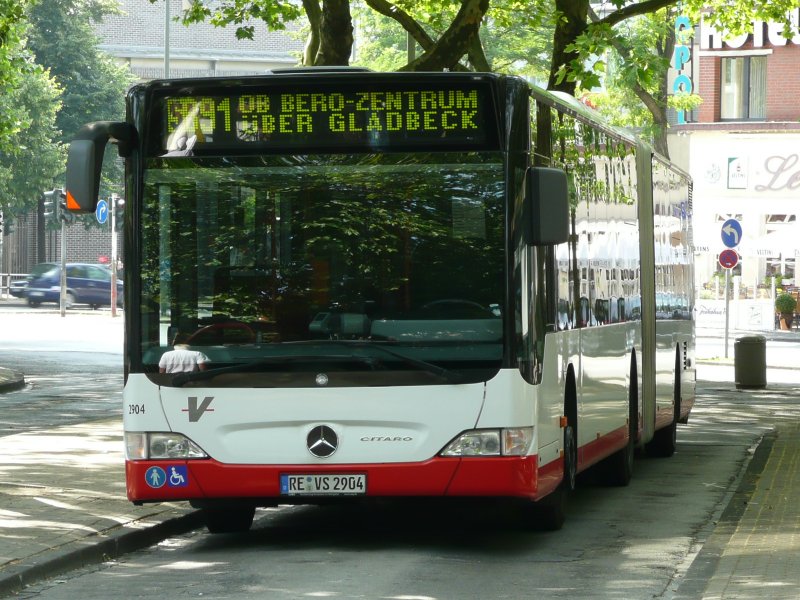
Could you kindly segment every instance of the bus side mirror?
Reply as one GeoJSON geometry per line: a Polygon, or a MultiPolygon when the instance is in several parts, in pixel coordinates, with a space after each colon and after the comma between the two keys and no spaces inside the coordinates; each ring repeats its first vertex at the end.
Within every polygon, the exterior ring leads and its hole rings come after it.
{"type": "Polygon", "coordinates": [[[526,185],[526,203],[528,208],[529,244],[539,246],[556,245],[567,241],[569,233],[569,211],[567,177],[565,172],[560,169],[540,167],[533,167],[528,170],[526,185]]]}
{"type": "Polygon", "coordinates": [[[98,200],[100,176],[105,148],[108,141],[118,144],[120,156],[129,156],[136,138],[136,130],[132,125],[122,122],[97,122],[86,125],[79,130],[69,147],[66,175],[66,206],[70,212],[94,213],[98,200]]]}

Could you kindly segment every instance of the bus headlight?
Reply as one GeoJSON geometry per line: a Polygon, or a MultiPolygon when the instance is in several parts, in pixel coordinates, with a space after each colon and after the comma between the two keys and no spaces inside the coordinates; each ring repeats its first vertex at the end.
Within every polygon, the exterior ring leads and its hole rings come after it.
{"type": "Polygon", "coordinates": [[[534,427],[524,427],[522,428],[488,429],[474,430],[467,431],[461,434],[444,448],[440,455],[449,457],[464,456],[522,456],[527,455],[533,440],[534,427]]]}
{"type": "Polygon", "coordinates": [[[208,456],[200,447],[187,437],[176,433],[125,432],[125,439],[126,457],[130,460],[207,458],[208,456]]]}

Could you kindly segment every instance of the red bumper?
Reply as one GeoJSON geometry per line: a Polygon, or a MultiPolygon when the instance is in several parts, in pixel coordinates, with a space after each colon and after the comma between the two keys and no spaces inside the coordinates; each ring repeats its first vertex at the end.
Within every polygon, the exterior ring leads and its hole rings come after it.
{"type": "Polygon", "coordinates": [[[561,465],[559,460],[537,473],[537,456],[523,457],[465,458],[436,458],[419,463],[324,465],[226,465],[210,459],[185,461],[126,461],[127,495],[132,502],[139,502],[239,498],[274,499],[285,504],[304,499],[281,495],[280,478],[281,474],[366,474],[368,497],[396,497],[400,496],[433,497],[455,496],[540,498],[554,489],[561,477],[561,465]]]}

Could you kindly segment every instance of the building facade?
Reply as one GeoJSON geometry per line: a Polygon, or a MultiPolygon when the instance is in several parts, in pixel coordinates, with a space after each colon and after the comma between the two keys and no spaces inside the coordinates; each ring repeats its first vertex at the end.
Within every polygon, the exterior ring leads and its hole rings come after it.
{"type": "Polygon", "coordinates": [[[100,49],[115,57],[120,63],[128,65],[132,73],[142,80],[166,77],[180,77],[232,76],[262,74],[271,69],[297,65],[305,43],[296,27],[283,31],[269,32],[263,22],[253,21],[254,35],[253,40],[240,40],[236,38],[235,27],[216,27],[207,23],[185,26],[175,20],[182,12],[187,0],[162,0],[153,4],[148,0],[119,0],[121,14],[108,16],[95,28],[101,39],[100,49]],[[165,38],[170,43],[165,62],[165,38]]]}
{"type": "Polygon", "coordinates": [[[734,326],[772,328],[773,320],[772,300],[775,286],[791,289],[796,283],[800,233],[797,218],[800,208],[800,91],[800,32],[787,39],[778,24],[754,22],[750,33],[728,38],[703,23],[696,27],[692,46],[686,50],[677,49],[672,72],[673,89],[690,89],[701,96],[704,103],[690,114],[679,115],[671,130],[670,147],[672,158],[690,172],[694,181],[693,205],[697,287],[702,299],[720,298],[724,294],[726,269],[733,299],[753,301],[742,305],[744,317],[736,316],[734,326]],[[721,254],[730,249],[736,253],[731,267],[731,253],[721,254]]]}

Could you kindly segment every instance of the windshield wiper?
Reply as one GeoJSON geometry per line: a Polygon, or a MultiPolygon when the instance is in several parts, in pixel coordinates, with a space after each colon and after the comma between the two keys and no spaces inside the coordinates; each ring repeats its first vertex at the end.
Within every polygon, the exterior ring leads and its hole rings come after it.
{"type": "MultiPolygon", "coordinates": [[[[284,363],[301,362],[357,361],[364,363],[374,369],[383,362],[376,357],[366,356],[359,354],[331,355],[316,354],[312,355],[295,355],[270,357],[251,362],[238,364],[192,372],[176,374],[171,381],[172,385],[180,387],[189,382],[213,378],[222,374],[243,372],[257,369],[264,366],[284,363]]],[[[439,377],[453,384],[462,382],[461,374],[426,361],[412,357],[387,347],[371,342],[366,342],[355,340],[310,340],[308,341],[284,342],[280,345],[292,346],[301,345],[333,345],[351,348],[362,348],[377,349],[384,353],[398,359],[404,364],[412,366],[439,377]]]]}
{"type": "Polygon", "coordinates": [[[459,383],[462,379],[461,374],[421,359],[418,359],[376,343],[357,340],[311,340],[307,341],[285,342],[288,345],[310,345],[314,344],[333,345],[338,345],[346,347],[377,349],[389,355],[399,359],[405,364],[413,366],[440,377],[451,383],[459,383]]]}
{"type": "Polygon", "coordinates": [[[180,387],[189,382],[213,378],[219,375],[229,373],[239,373],[257,369],[264,366],[283,363],[298,362],[356,361],[366,364],[374,369],[381,363],[376,358],[358,355],[293,355],[291,356],[269,357],[246,363],[239,363],[223,367],[210,368],[205,370],[181,373],[175,374],[171,382],[174,386],[180,387]]]}

